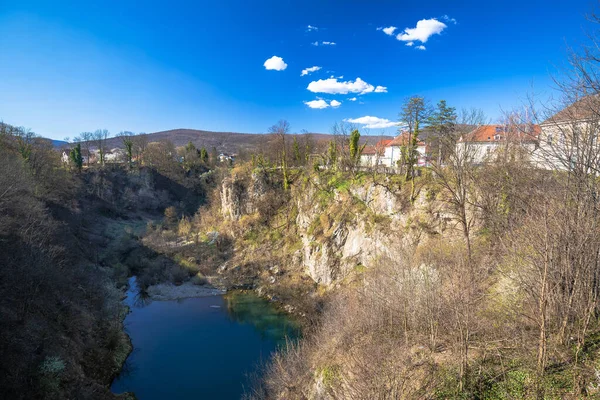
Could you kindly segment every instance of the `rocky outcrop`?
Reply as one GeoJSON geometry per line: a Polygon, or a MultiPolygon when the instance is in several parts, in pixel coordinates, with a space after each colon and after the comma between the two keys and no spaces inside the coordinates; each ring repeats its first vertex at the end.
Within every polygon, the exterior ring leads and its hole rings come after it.
{"type": "Polygon", "coordinates": [[[299,213],[296,220],[298,231],[303,243],[303,265],[307,274],[317,283],[329,286],[343,279],[356,268],[371,267],[385,260],[398,260],[402,256],[402,250],[407,245],[425,239],[421,229],[410,229],[413,221],[427,219],[426,223],[438,230],[439,226],[434,215],[425,210],[428,202],[423,195],[414,206],[406,206],[402,201],[401,194],[393,192],[382,186],[370,185],[350,187],[343,193],[336,191],[330,203],[321,205],[316,201],[314,191],[306,191],[301,195],[297,195],[299,213]],[[322,220],[329,221],[329,226],[320,226],[325,232],[314,233],[315,219],[324,214],[328,216],[322,220]]]}
{"type": "MultiPolygon", "coordinates": [[[[295,230],[302,244],[302,249],[289,262],[302,269],[316,282],[326,286],[333,285],[347,277],[353,270],[372,267],[386,260],[397,260],[403,257],[402,248],[426,239],[425,226],[432,232],[442,230],[440,212],[432,212],[431,201],[426,199],[424,190],[413,206],[409,203],[406,196],[383,185],[373,184],[352,184],[340,190],[325,191],[316,184],[308,183],[302,187],[294,187],[287,201],[291,201],[297,212],[295,230]]],[[[274,208],[268,202],[272,197],[281,198],[288,196],[281,191],[274,194],[272,182],[264,174],[254,173],[245,177],[232,175],[223,181],[221,191],[221,210],[225,218],[238,221],[245,214],[261,213],[261,209],[274,208]]]]}

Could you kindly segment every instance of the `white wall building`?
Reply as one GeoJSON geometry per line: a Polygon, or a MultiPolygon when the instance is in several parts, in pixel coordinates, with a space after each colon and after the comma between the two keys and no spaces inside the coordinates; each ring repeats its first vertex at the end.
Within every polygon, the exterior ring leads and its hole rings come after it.
{"type": "Polygon", "coordinates": [[[480,164],[491,161],[499,154],[499,150],[514,151],[518,151],[523,154],[529,156],[534,152],[537,146],[540,129],[538,125],[509,126],[503,125],[483,125],[460,137],[456,145],[456,150],[458,154],[469,156],[474,164],[480,164]]]}

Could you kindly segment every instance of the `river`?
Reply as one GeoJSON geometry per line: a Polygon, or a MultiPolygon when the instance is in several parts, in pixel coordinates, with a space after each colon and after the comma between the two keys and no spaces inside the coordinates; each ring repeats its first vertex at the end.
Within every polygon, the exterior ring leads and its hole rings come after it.
{"type": "Polygon", "coordinates": [[[133,351],[127,359],[124,369],[112,384],[111,389],[114,393],[133,392],[139,400],[170,399],[239,399],[250,384],[248,375],[256,371],[259,363],[266,361],[274,350],[285,343],[285,337],[297,337],[299,332],[296,324],[271,304],[250,292],[230,292],[224,295],[169,301],[146,301],[139,298],[135,277],[131,279],[125,302],[132,310],[125,319],[125,328],[132,341],[133,351]]]}

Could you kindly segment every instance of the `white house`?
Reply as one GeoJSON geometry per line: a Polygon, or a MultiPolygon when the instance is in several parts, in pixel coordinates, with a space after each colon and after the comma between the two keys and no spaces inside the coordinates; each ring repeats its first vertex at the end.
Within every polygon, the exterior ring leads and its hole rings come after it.
{"type": "Polygon", "coordinates": [[[540,129],[538,125],[483,125],[466,134],[461,136],[458,140],[456,146],[457,153],[465,155],[468,151],[468,157],[471,158],[473,163],[480,164],[491,161],[500,149],[512,151],[517,150],[522,151],[523,154],[530,156],[535,150],[537,146],[540,129]]]}
{"type": "MultiPolygon", "coordinates": [[[[397,167],[402,160],[404,151],[409,145],[412,139],[408,132],[404,132],[393,139],[385,146],[385,151],[382,160],[382,164],[392,167],[397,167]]],[[[418,138],[416,150],[418,154],[417,159],[417,166],[427,166],[427,144],[419,139],[418,138]]]]}
{"type": "Polygon", "coordinates": [[[63,151],[61,156],[61,160],[63,164],[69,164],[70,160],[69,153],[68,155],[67,151],[63,151]]]}
{"type": "Polygon", "coordinates": [[[361,153],[360,160],[360,164],[363,166],[371,167],[379,165],[383,165],[382,161],[384,154],[385,150],[385,146],[391,142],[391,139],[387,140],[381,140],[377,142],[374,146],[365,146],[361,153]]]}
{"type": "MultiPolygon", "coordinates": [[[[411,138],[406,131],[393,139],[383,140],[379,141],[375,146],[366,147],[361,154],[361,164],[370,166],[379,165],[390,167],[397,167],[402,160],[405,149],[410,144],[411,138]]],[[[422,141],[418,139],[416,150],[418,154],[416,166],[424,166],[428,165],[427,152],[427,145],[422,141]]]]}
{"type": "Polygon", "coordinates": [[[104,158],[105,162],[117,163],[124,162],[126,159],[126,155],[125,150],[119,148],[115,148],[105,153],[104,158]]]}
{"type": "Polygon", "coordinates": [[[533,160],[539,168],[565,170],[572,168],[576,164],[581,166],[586,165],[588,170],[597,173],[600,169],[600,143],[598,143],[598,135],[600,131],[600,97],[596,95],[586,97],[572,104],[541,123],[540,144],[534,155],[533,160]]]}

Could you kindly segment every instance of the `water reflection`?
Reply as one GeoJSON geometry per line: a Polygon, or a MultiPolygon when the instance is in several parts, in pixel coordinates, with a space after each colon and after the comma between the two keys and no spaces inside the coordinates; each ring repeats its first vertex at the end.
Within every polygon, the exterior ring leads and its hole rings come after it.
{"type": "Polygon", "coordinates": [[[125,302],[131,309],[125,320],[126,330],[131,338],[134,350],[128,357],[124,371],[113,382],[112,391],[116,393],[133,392],[139,400],[180,399],[239,399],[243,392],[244,385],[248,383],[247,376],[255,371],[257,364],[267,361],[271,353],[280,345],[284,344],[286,335],[293,338],[299,337],[298,325],[270,303],[251,292],[231,292],[224,296],[185,299],[178,301],[149,301],[147,294],[139,293],[135,278],[131,278],[125,302]]]}
{"type": "Polygon", "coordinates": [[[232,320],[238,323],[252,325],[259,333],[263,339],[268,339],[274,341],[279,345],[285,344],[286,337],[290,339],[294,339],[298,338],[300,333],[299,324],[294,321],[290,316],[274,307],[273,304],[251,292],[247,291],[231,291],[223,296],[227,306],[227,310],[228,314],[232,320]]]}

